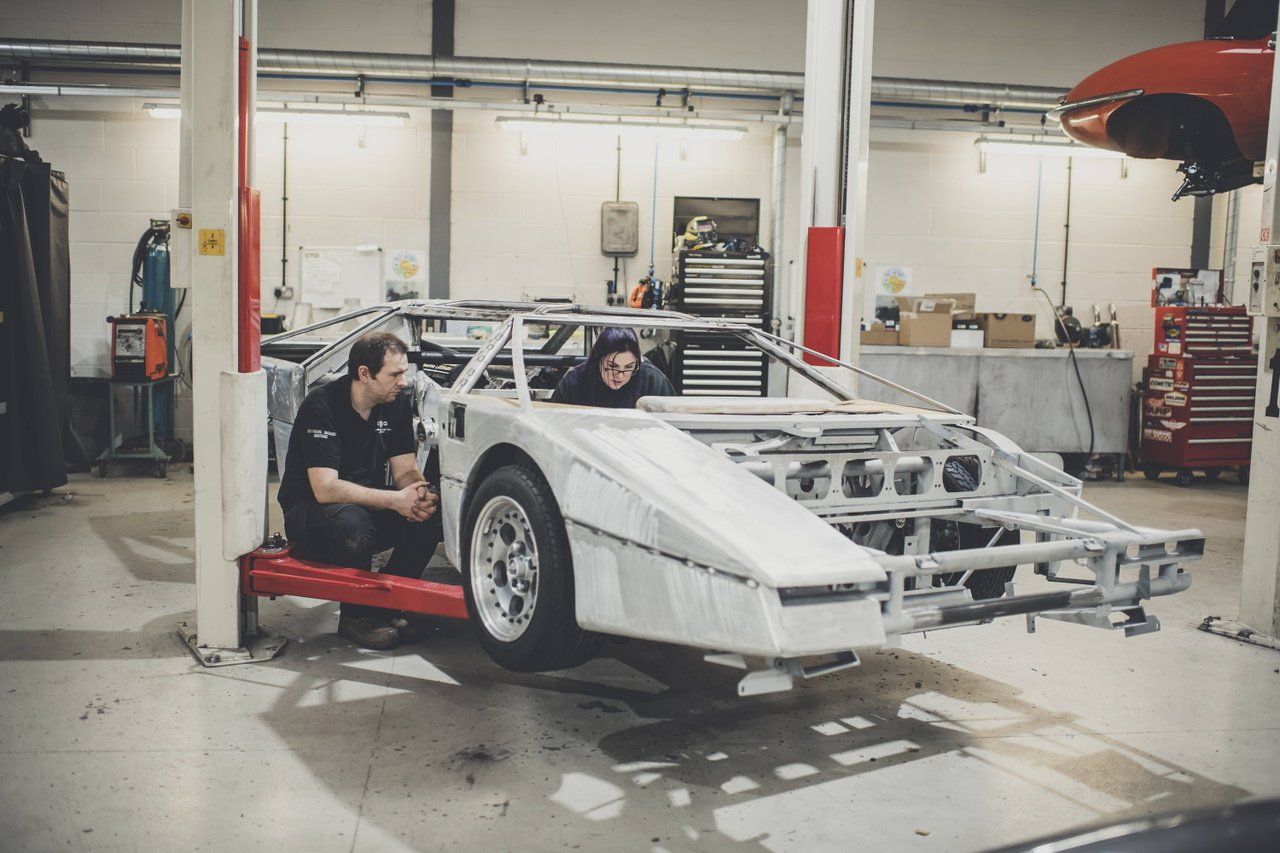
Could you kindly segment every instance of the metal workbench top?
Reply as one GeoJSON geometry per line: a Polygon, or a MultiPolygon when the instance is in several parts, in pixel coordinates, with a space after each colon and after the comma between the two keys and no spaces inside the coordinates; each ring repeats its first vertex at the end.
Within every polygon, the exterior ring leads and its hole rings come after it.
{"type": "MultiPolygon", "coordinates": [[[[865,369],[975,416],[979,424],[1004,433],[1028,451],[1087,452],[1090,441],[1089,420],[1068,349],[998,349],[867,346],[860,348],[860,364],[865,369]]],[[[1076,354],[1093,419],[1093,448],[1095,453],[1126,453],[1134,353],[1124,350],[1076,348],[1076,354]]],[[[910,404],[910,398],[865,379],[859,385],[859,393],[872,400],[910,404]]]]}

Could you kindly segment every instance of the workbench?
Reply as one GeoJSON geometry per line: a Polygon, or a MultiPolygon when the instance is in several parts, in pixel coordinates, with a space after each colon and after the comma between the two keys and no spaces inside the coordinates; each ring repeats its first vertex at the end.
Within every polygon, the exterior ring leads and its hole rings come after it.
{"type": "MultiPolygon", "coordinates": [[[[1030,452],[1085,453],[1089,450],[1089,423],[1078,382],[1066,349],[962,349],[915,347],[861,346],[860,367],[976,417],[980,426],[997,430],[1030,452]]],[[[1093,417],[1095,454],[1128,454],[1130,400],[1133,382],[1133,352],[1119,350],[1077,348],[1076,355],[1093,417]]],[[[860,395],[878,401],[920,405],[918,401],[864,378],[859,384],[860,395]]]]}

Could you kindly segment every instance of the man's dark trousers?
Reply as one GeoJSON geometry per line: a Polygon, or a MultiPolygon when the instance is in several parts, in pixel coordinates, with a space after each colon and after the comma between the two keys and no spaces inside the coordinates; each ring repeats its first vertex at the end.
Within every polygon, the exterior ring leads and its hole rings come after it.
{"type": "MultiPolygon", "coordinates": [[[[321,504],[303,500],[292,505],[285,514],[285,527],[288,538],[299,550],[299,556],[343,567],[371,570],[373,555],[388,548],[394,549],[382,573],[419,579],[442,539],[442,527],[439,510],[426,521],[411,522],[392,510],[371,510],[351,503],[321,504]]],[[[395,611],[343,602],[340,613],[348,617],[367,617],[388,618],[397,615],[395,611]]]]}

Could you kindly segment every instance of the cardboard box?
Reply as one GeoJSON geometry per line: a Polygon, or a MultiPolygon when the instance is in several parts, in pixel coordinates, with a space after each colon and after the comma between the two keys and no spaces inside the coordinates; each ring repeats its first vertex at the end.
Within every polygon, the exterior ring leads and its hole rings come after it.
{"type": "Polygon", "coordinates": [[[925,299],[949,300],[954,303],[953,311],[954,319],[969,320],[976,319],[976,294],[969,292],[962,292],[958,293],[928,293],[923,295],[925,299]]]}
{"type": "Polygon", "coordinates": [[[950,300],[939,300],[928,298],[912,298],[896,297],[900,308],[899,331],[899,345],[904,346],[935,347],[949,347],[951,343],[952,310],[955,304],[950,300]]]}
{"type": "Polygon", "coordinates": [[[984,335],[984,346],[991,348],[1033,348],[1035,344],[1035,314],[984,313],[979,315],[983,325],[984,335]]]}
{"type": "Polygon", "coordinates": [[[895,329],[885,329],[882,323],[873,322],[870,328],[861,332],[860,343],[864,346],[899,346],[899,331],[895,329]]]}

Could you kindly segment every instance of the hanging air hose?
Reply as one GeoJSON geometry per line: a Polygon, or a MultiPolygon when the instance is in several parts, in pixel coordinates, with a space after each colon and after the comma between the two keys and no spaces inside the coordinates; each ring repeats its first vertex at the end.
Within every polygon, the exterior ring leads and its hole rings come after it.
{"type": "MultiPolygon", "coordinates": [[[[650,308],[659,309],[663,307],[664,299],[664,291],[663,282],[655,276],[655,249],[656,227],[657,186],[659,155],[659,143],[655,136],[654,145],[654,158],[651,203],[651,234],[648,273],[631,290],[628,295],[628,305],[633,308],[650,308]]],[[[653,330],[645,330],[649,333],[641,336],[653,335],[653,330]]]]}
{"type": "MultiPolygon", "coordinates": [[[[1095,446],[1096,436],[1091,407],[1076,355],[1075,346],[1071,339],[1070,333],[1062,318],[1060,311],[1055,307],[1049,294],[1039,286],[1037,272],[1038,248],[1042,186],[1043,160],[1038,161],[1036,205],[1033,244],[1033,255],[1030,282],[1032,291],[1040,294],[1048,303],[1056,326],[1068,347],[1068,357],[1074,370],[1084,405],[1089,427],[1089,442],[1087,456],[1092,457],[1095,446]]],[[[1066,255],[1064,249],[1064,269],[1062,286],[1064,303],[1066,290],[1066,255]]],[[[1068,191],[1068,223],[1070,213],[1069,208],[1070,196],[1068,191]]],[[[1070,186],[1070,172],[1068,172],[1068,190],[1070,186]]]]}

